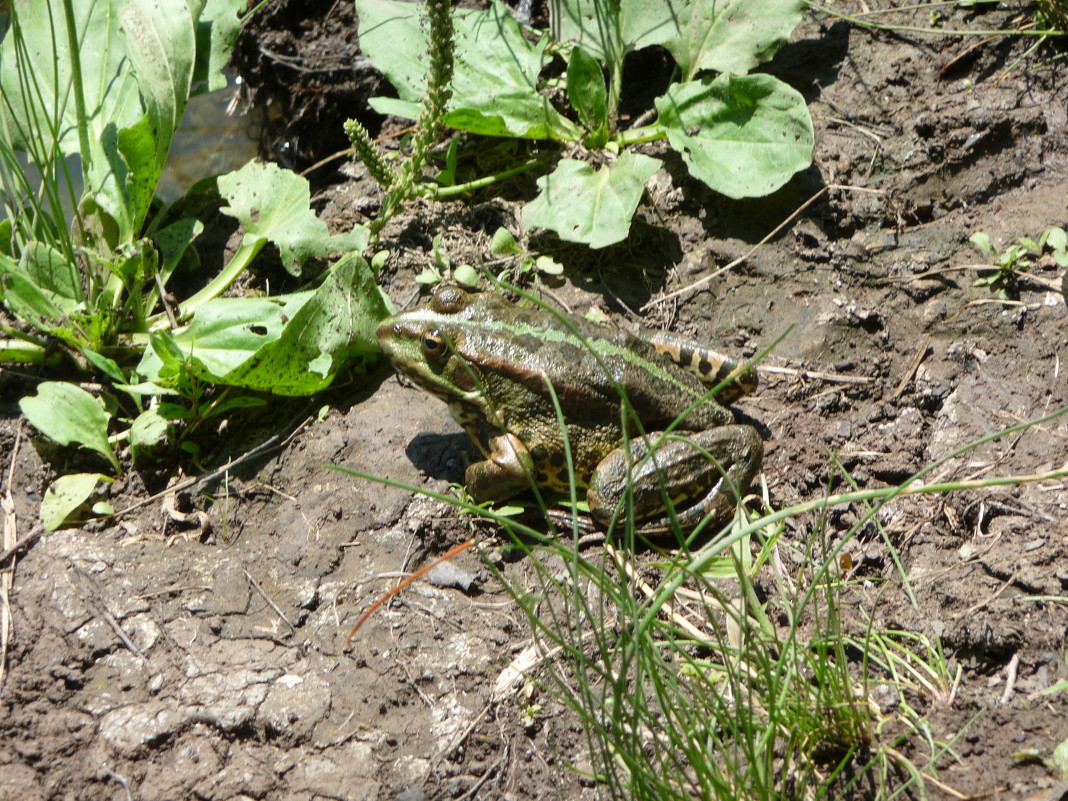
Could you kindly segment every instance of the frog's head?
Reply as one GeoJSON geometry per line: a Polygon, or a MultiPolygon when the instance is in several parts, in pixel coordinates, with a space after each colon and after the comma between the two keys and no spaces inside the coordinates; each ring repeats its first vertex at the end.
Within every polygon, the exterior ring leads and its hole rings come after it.
{"type": "Polygon", "coordinates": [[[493,305],[504,302],[489,293],[469,292],[455,285],[439,286],[427,304],[389,317],[380,323],[376,332],[378,342],[396,370],[445,402],[481,406],[482,397],[480,359],[483,323],[493,318],[493,305]]]}

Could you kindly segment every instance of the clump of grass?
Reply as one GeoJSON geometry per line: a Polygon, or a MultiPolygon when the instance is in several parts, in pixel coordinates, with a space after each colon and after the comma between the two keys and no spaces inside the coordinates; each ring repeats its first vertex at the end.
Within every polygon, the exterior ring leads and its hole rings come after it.
{"type": "MultiPolygon", "coordinates": [[[[521,701],[528,713],[539,692],[555,697],[581,716],[590,758],[575,754],[573,767],[589,774],[614,799],[764,798],[840,797],[862,786],[878,800],[941,786],[937,770],[954,756],[954,738],[939,738],[922,708],[953,705],[961,679],[961,667],[951,668],[939,642],[918,633],[881,627],[874,616],[849,619],[842,601],[849,589],[841,550],[878,516],[882,503],[905,494],[938,493],[1065,477],[1068,468],[1044,474],[923,486],[922,475],[897,487],[846,493],[773,512],[763,498],[764,514],[742,511],[728,529],[698,547],[649,545],[660,552],[655,579],[632,558],[639,534],[625,522],[607,536],[622,544],[587,553],[579,547],[578,532],[546,537],[503,517],[494,517],[528,554],[538,576],[537,586],[526,586],[499,576],[527,617],[542,661],[521,701]],[[871,504],[854,527],[831,540],[821,513],[788,559],[783,559],[785,521],[792,519],[803,532],[807,514],[844,503],[871,504]],[[885,710],[876,701],[890,687],[899,695],[885,710]]],[[[975,446],[1045,420],[1049,417],[986,437],[930,467],[929,471],[975,446]]]]}

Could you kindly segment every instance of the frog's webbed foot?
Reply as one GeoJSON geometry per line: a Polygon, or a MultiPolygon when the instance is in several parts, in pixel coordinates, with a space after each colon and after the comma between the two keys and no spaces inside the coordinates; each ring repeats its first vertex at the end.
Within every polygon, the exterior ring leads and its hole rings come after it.
{"type": "Polygon", "coordinates": [[[488,451],[486,459],[469,465],[465,473],[465,481],[469,493],[476,501],[501,501],[531,488],[533,474],[533,461],[526,447],[518,438],[511,434],[502,434],[488,440],[488,451]]]}

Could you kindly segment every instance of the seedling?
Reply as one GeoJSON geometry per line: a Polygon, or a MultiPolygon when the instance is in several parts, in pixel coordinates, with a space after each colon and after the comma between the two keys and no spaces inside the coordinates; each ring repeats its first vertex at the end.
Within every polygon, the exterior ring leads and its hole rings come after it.
{"type": "MultiPolygon", "coordinates": [[[[529,253],[522,248],[511,233],[506,228],[500,227],[494,234],[491,240],[489,248],[494,255],[505,257],[510,256],[522,256],[516,269],[521,276],[541,275],[548,276],[557,276],[562,274],[564,266],[548,255],[536,255],[529,253]]],[[[508,277],[505,270],[497,276],[498,282],[507,282],[518,283],[517,276],[508,277]]]]}
{"type": "Polygon", "coordinates": [[[479,282],[479,275],[475,268],[465,263],[453,268],[450,259],[441,246],[442,234],[437,234],[434,238],[432,244],[432,255],[434,264],[423,269],[416,278],[417,282],[425,286],[432,286],[442,282],[451,281],[467,288],[475,288],[479,282]]]}
{"type": "Polygon", "coordinates": [[[1062,267],[1068,266],[1068,236],[1063,228],[1049,228],[1041,235],[1037,242],[1028,237],[1021,237],[1002,252],[994,247],[988,234],[984,232],[976,232],[968,240],[990,258],[993,266],[974,282],[973,286],[986,286],[1005,299],[1014,298],[1017,294],[1018,274],[1029,269],[1036,258],[1041,256],[1047,248],[1052,251],[1053,258],[1062,267]]]}

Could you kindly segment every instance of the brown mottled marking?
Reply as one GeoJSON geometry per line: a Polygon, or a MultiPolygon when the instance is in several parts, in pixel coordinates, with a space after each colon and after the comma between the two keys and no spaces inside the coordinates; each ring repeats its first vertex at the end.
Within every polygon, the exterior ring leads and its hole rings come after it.
{"type": "MultiPolygon", "coordinates": [[[[668,332],[642,332],[642,337],[650,343],[656,351],[695,375],[708,386],[714,386],[729,378],[739,367],[738,362],[699,343],[668,332]]],[[[730,403],[738,398],[755,390],[758,384],[756,373],[750,372],[743,375],[734,377],[733,382],[719,391],[716,396],[722,402],[730,403]]]]}

